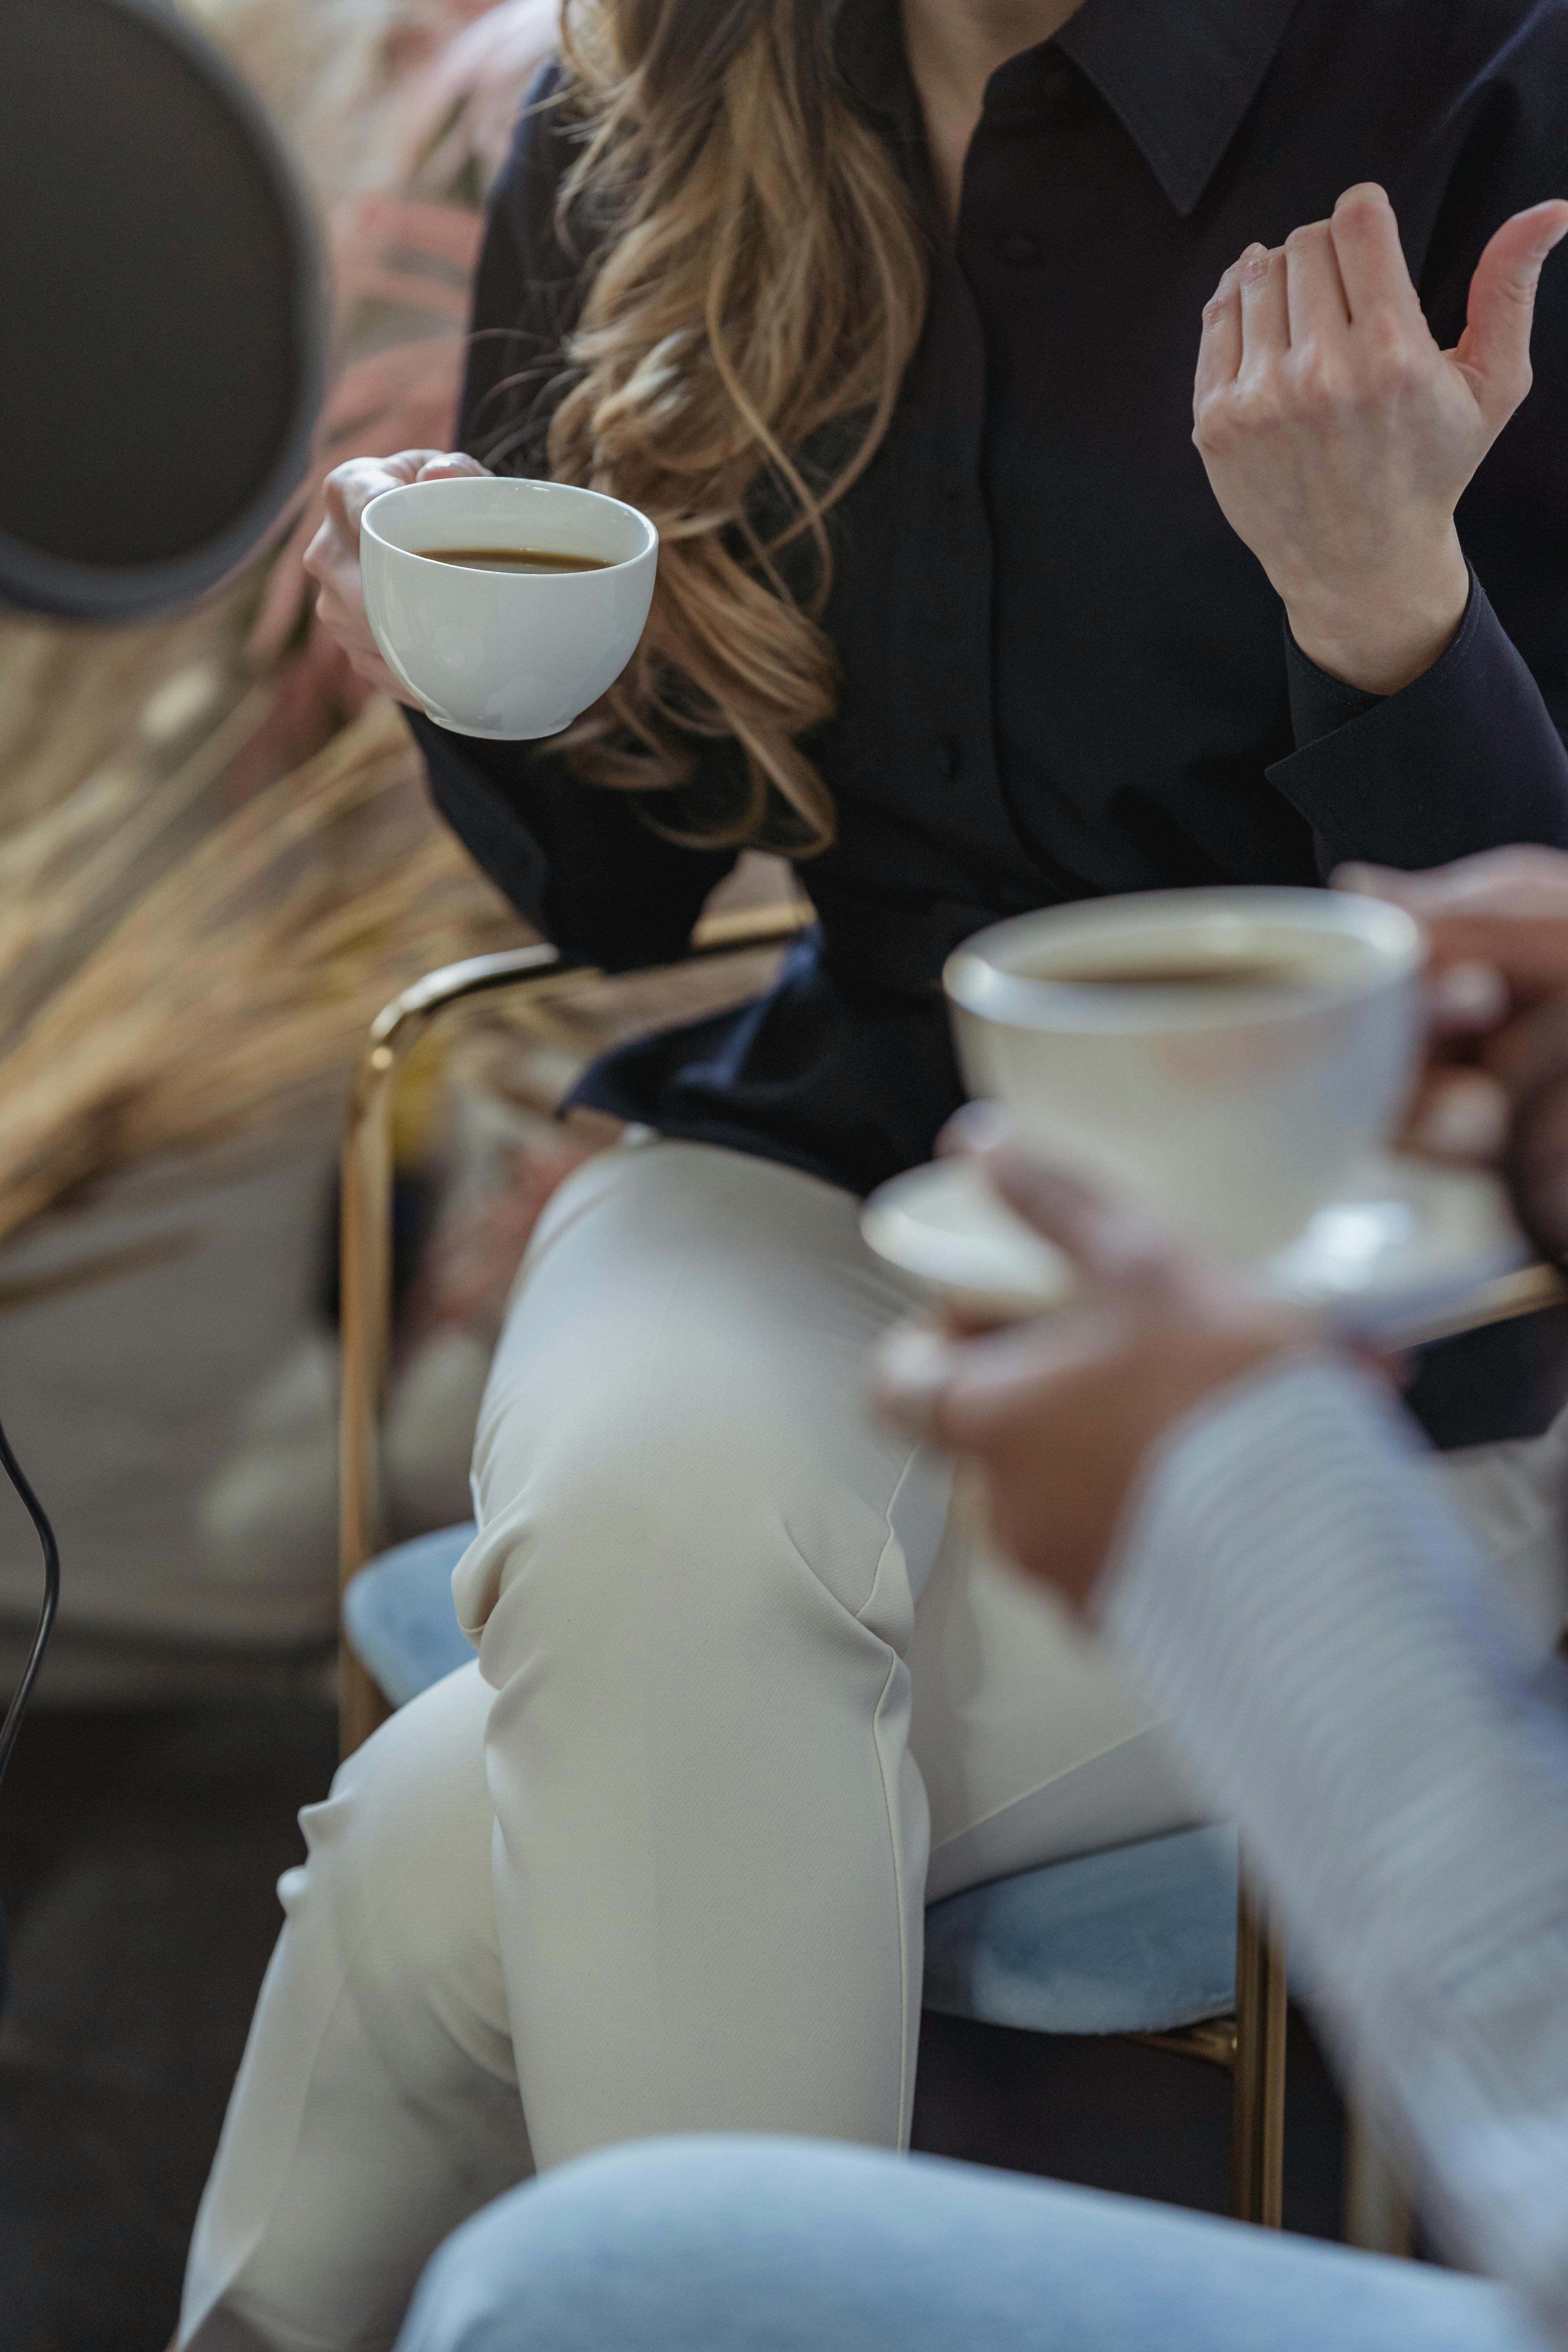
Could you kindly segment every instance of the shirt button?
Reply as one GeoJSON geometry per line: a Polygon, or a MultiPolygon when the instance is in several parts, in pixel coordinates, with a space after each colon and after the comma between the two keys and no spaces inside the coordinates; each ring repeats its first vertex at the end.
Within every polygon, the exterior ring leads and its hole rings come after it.
{"type": "Polygon", "coordinates": [[[1000,250],[1005,260],[1015,267],[1026,268],[1037,265],[1040,258],[1040,249],[1037,240],[1029,236],[1019,234],[1011,236],[1003,240],[1000,250]]]}
{"type": "Polygon", "coordinates": [[[937,739],[933,751],[932,765],[934,776],[939,782],[952,783],[958,780],[962,765],[960,747],[952,737],[944,736],[937,739]]]}

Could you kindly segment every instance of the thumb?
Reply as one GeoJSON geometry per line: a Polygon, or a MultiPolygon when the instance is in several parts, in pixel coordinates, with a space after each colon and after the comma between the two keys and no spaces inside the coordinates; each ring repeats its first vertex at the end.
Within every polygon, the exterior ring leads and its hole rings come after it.
{"type": "Polygon", "coordinates": [[[1065,1252],[1094,1287],[1102,1291],[1136,1290],[1164,1286],[1176,1277],[1182,1258],[1179,1248],[1169,1230],[1131,1203],[1107,1197],[1069,1172],[1043,1161],[1004,1133],[981,1144],[973,1155],[1001,1198],[1038,1233],[1065,1252]]]}
{"type": "Polygon", "coordinates": [[[484,478],[489,470],[476,459],[463,452],[452,452],[428,457],[419,469],[416,478],[422,482],[443,478],[484,478]]]}
{"type": "Polygon", "coordinates": [[[1452,357],[1469,383],[1483,417],[1493,436],[1500,432],[1527,394],[1531,386],[1530,340],[1537,289],[1544,260],[1568,231],[1568,202],[1552,201],[1513,215],[1495,233],[1485,249],[1471,281],[1466,330],[1452,357]]]}

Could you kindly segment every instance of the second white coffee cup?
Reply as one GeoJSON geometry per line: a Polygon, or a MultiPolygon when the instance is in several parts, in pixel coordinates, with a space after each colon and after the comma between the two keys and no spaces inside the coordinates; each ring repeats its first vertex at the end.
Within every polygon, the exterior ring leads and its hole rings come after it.
{"type": "Polygon", "coordinates": [[[955,952],[944,971],[963,1070],[971,1092],[1004,1102],[1027,1137],[1058,1162],[1155,1209],[1195,1244],[1232,1261],[1257,1261],[1291,1240],[1366,1152],[1392,1132],[1413,1079],[1423,1029],[1418,984],[1425,940],[1405,912],[1377,900],[1308,889],[1224,888],[1100,899],[1023,917],[985,930],[955,952]]]}
{"type": "Polygon", "coordinates": [[[384,661],[404,688],[436,722],[458,733],[501,740],[540,739],[562,731],[615,682],[637,649],[650,607],[657,565],[658,533],[645,515],[618,500],[573,486],[500,477],[469,477],[399,486],[369,501],[361,522],[361,559],[367,617],[384,661]],[[537,550],[594,560],[598,568],[550,573],[468,568],[434,559],[428,551],[453,547],[537,550]]]}

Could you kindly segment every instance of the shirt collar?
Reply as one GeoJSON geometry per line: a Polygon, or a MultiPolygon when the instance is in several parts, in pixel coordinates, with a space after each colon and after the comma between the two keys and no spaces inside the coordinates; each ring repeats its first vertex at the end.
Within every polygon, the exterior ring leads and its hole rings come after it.
{"type": "MultiPolygon", "coordinates": [[[[1298,0],[1088,0],[1048,44],[1070,58],[1121,121],[1177,212],[1184,217],[1194,209],[1261,85],[1298,0]]],[[[903,53],[897,0],[837,0],[835,13],[837,52],[846,78],[866,103],[892,120],[906,139],[919,136],[919,109],[903,53]]],[[[1000,69],[1008,76],[1022,58],[1000,69]]]]}
{"type": "Polygon", "coordinates": [[[1138,146],[1176,211],[1184,217],[1194,208],[1248,110],[1278,49],[1297,0],[1089,0],[1054,37],[1118,116],[1138,146]]]}

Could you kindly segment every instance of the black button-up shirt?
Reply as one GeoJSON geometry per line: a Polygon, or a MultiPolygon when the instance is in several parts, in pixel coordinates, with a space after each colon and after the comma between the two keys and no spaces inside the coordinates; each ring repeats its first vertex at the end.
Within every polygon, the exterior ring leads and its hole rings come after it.
{"type": "MultiPolygon", "coordinates": [[[[1485,463],[1458,515],[1476,579],[1459,635],[1431,671],[1381,701],[1327,680],[1292,646],[1263,570],[1224,522],[1189,436],[1202,305],[1242,248],[1326,215],[1346,184],[1376,177],[1389,189],[1429,321],[1445,346],[1458,340],[1470,274],[1489,236],[1511,211],[1568,190],[1568,0],[1089,0],[1058,35],[994,73],[966,162],[956,238],[939,221],[894,0],[842,0],[836,31],[843,71],[897,152],[932,226],[930,319],[884,446],[837,511],[828,629],[843,665],[839,711],[813,747],[839,812],[836,845],[798,868],[821,921],[770,995],[731,1016],[647,1040],[598,1064],[578,1097],[666,1131],[770,1155],[858,1191],[924,1158],[961,1093],[937,981],[945,951],[988,919],[1089,894],[1213,882],[1313,883],[1346,857],[1417,867],[1509,840],[1568,843],[1568,263],[1548,264],[1536,329],[1536,389],[1485,463]]],[[[460,740],[416,719],[438,807],[514,903],[569,954],[618,970],[675,957],[731,856],[677,848],[647,828],[637,797],[580,784],[547,750],[460,740]]],[[[479,278],[463,430],[468,446],[491,451],[517,370],[544,377],[574,306],[573,275],[551,228],[563,143],[548,108],[528,113],[495,196],[479,278]]],[[[519,415],[505,463],[543,472],[537,407],[519,415]]]]}

